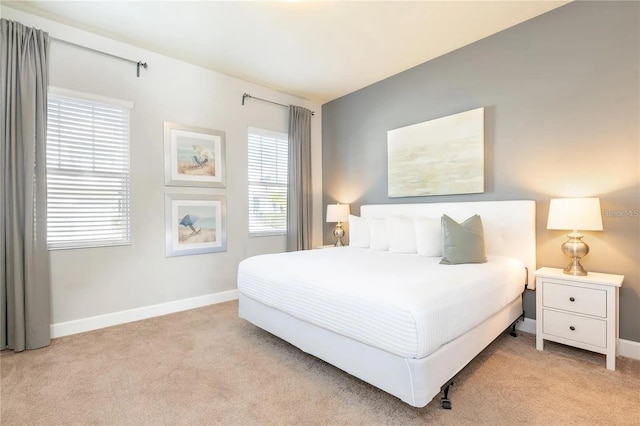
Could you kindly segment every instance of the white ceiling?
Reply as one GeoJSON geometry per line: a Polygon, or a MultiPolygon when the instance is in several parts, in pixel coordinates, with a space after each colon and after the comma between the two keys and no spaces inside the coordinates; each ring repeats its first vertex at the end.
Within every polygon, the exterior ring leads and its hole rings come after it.
{"type": "Polygon", "coordinates": [[[4,1],[5,5],[38,15],[223,73],[321,103],[329,101],[483,38],[568,3],[563,1],[292,1],[4,1]]]}

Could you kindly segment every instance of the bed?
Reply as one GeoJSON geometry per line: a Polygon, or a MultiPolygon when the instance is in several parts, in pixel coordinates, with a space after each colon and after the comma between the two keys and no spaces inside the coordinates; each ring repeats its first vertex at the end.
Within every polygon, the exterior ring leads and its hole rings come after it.
{"type": "Polygon", "coordinates": [[[460,370],[523,314],[521,296],[526,284],[536,282],[529,275],[535,268],[535,202],[515,201],[367,205],[361,207],[361,220],[368,220],[373,233],[373,222],[389,224],[401,217],[403,221],[440,220],[443,213],[459,223],[474,215],[480,215],[484,232],[485,263],[440,264],[441,257],[387,249],[373,248],[373,239],[369,247],[343,247],[256,256],[241,261],[238,272],[239,312],[240,317],[352,375],[373,385],[416,407],[424,407],[443,389],[460,370]]]}

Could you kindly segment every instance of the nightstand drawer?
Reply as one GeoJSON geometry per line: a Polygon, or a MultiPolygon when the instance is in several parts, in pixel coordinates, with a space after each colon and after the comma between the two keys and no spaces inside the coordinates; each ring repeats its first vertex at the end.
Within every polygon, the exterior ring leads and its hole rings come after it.
{"type": "Polygon", "coordinates": [[[584,314],[598,316],[603,318],[607,318],[606,305],[606,291],[597,289],[587,288],[555,283],[551,281],[544,281],[542,290],[543,306],[584,314]]]}
{"type": "Polygon", "coordinates": [[[544,309],[543,312],[543,332],[552,335],[584,343],[604,348],[607,348],[606,337],[606,321],[590,318],[544,309]]]}

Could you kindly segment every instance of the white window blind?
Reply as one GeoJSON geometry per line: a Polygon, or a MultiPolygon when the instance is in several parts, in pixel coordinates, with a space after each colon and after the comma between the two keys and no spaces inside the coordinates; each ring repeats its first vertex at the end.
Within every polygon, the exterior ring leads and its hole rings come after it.
{"type": "Polygon", "coordinates": [[[48,98],[47,141],[47,181],[48,207],[47,211],[48,245],[50,249],[74,248],[131,244],[130,213],[129,115],[131,106],[121,101],[107,102],[97,98],[71,96],[50,92],[48,98]]]}
{"type": "Polygon", "coordinates": [[[249,193],[249,236],[280,235],[287,233],[287,197],[288,175],[288,134],[255,128],[250,128],[248,132],[248,171],[249,193]]]}

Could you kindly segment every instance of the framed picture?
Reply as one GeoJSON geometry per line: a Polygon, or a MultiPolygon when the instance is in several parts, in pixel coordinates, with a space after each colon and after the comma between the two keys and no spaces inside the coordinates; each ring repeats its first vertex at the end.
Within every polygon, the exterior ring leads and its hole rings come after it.
{"type": "Polygon", "coordinates": [[[388,197],[405,197],[480,193],[484,192],[484,107],[388,131],[387,136],[388,160],[388,197]]]}
{"type": "Polygon", "coordinates": [[[201,254],[226,251],[226,197],[221,195],[165,194],[166,257],[201,254]]]}
{"type": "Polygon", "coordinates": [[[183,125],[164,121],[165,184],[172,186],[188,186],[225,187],[225,132],[221,131],[183,125]]]}

